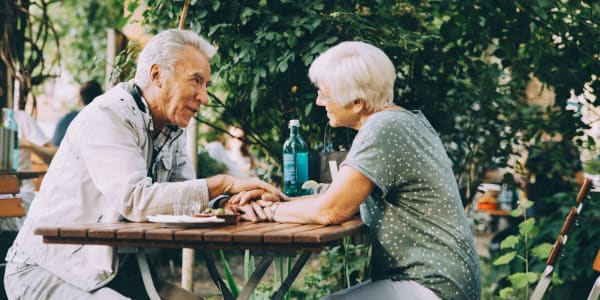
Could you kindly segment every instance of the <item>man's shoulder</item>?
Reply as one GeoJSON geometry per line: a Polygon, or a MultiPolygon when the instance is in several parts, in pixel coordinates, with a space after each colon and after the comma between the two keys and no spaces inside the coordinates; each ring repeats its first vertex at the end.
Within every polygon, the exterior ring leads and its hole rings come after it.
{"type": "Polygon", "coordinates": [[[126,83],[121,83],[112,88],[96,98],[96,99],[85,107],[82,111],[95,111],[99,110],[104,111],[111,111],[118,114],[131,116],[139,113],[139,110],[132,95],[128,92],[126,83]]]}

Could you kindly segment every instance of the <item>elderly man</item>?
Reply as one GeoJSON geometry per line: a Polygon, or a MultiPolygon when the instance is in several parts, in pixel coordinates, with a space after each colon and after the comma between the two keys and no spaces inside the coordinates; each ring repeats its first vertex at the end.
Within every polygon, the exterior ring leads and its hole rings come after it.
{"type": "Polygon", "coordinates": [[[193,32],[178,30],[167,30],[155,36],[140,53],[137,63],[135,78],[132,82],[119,84],[85,107],[73,121],[47,173],[39,193],[30,209],[27,220],[6,257],[8,263],[4,279],[8,297],[12,299],[121,299],[140,297],[131,291],[142,284],[127,284],[127,264],[120,263],[120,257],[109,246],[55,245],[46,244],[32,232],[36,227],[46,224],[50,225],[97,222],[114,222],[124,219],[135,222],[145,222],[149,215],[173,213],[173,202],[187,200],[197,202],[202,210],[211,198],[219,194],[259,189],[276,192],[274,187],[255,178],[239,178],[221,175],[205,179],[195,179],[194,172],[185,151],[185,139],[182,127],[186,127],[201,105],[208,103],[207,87],[211,76],[209,61],[217,49],[193,32]]]}

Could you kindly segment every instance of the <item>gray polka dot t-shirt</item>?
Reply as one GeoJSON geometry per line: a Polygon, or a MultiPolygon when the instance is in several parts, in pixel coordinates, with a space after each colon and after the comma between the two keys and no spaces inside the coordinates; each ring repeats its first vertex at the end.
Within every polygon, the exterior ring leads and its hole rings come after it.
{"type": "Polygon", "coordinates": [[[443,299],[479,299],[481,290],[479,264],[471,232],[464,212],[450,161],[438,136],[428,121],[421,113],[404,110],[391,110],[376,113],[369,117],[361,127],[343,164],[352,167],[371,180],[375,186],[374,191],[361,206],[361,217],[368,228],[373,242],[373,251],[371,261],[373,279],[390,278],[397,280],[413,280],[432,290],[443,299]]]}

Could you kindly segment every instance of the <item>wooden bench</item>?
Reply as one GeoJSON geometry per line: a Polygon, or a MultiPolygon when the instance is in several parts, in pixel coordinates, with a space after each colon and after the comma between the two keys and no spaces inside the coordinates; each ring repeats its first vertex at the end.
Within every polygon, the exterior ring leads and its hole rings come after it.
{"type": "MultiPolygon", "coordinates": [[[[26,211],[23,200],[20,198],[15,197],[20,191],[20,185],[18,177],[15,175],[8,175],[2,174],[0,177],[0,218],[22,217],[26,215],[26,211]]],[[[0,232],[0,278],[3,278],[5,269],[4,257],[13,240],[16,236],[16,232],[11,232],[8,231],[4,232],[0,232]]],[[[0,281],[0,299],[6,299],[6,295],[4,289],[3,281],[0,281]]]]}
{"type": "Polygon", "coordinates": [[[26,210],[22,199],[16,197],[20,190],[19,180],[16,175],[0,175],[0,196],[2,196],[2,199],[0,199],[0,218],[18,217],[22,217],[26,215],[26,210]],[[3,197],[8,194],[8,199],[3,197]]]}

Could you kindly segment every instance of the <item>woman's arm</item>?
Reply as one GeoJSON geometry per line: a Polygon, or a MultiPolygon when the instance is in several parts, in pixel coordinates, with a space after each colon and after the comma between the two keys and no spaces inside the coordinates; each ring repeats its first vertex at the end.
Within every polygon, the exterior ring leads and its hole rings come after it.
{"type": "MultiPolygon", "coordinates": [[[[278,222],[305,223],[332,224],[338,224],[352,217],[359,209],[360,205],[374,189],[374,185],[368,178],[349,166],[343,166],[338,173],[335,179],[325,193],[292,201],[279,203],[276,207],[273,215],[273,219],[278,222]]],[[[271,213],[272,206],[265,208],[267,214],[271,213]]]]}

